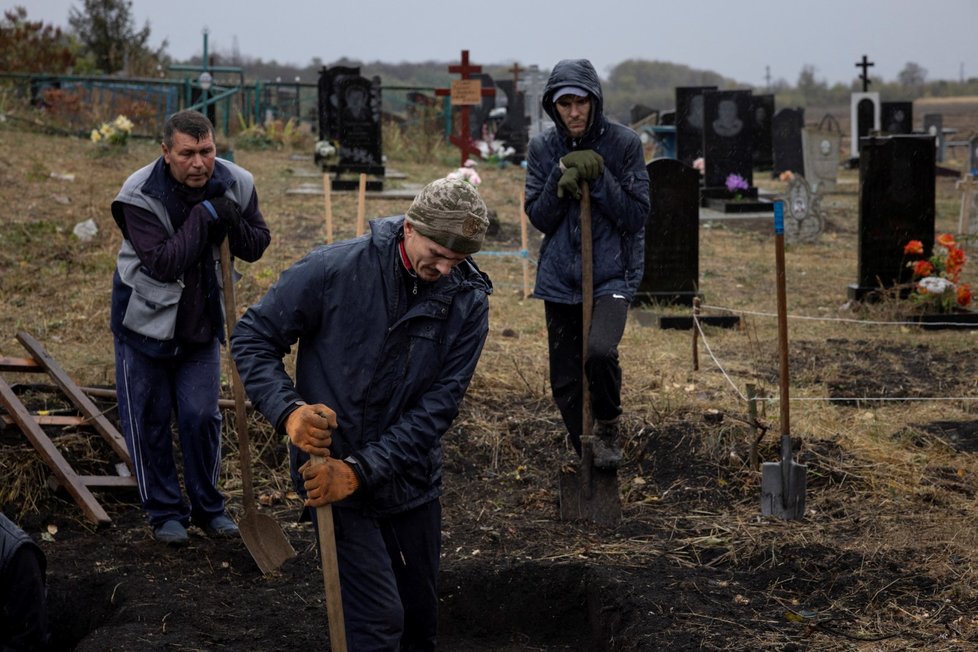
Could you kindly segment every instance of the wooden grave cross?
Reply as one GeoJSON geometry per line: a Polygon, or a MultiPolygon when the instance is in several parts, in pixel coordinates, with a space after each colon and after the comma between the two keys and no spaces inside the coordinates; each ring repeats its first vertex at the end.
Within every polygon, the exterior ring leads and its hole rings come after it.
{"type": "Polygon", "coordinates": [[[470,158],[470,154],[478,154],[478,150],[471,137],[469,107],[480,103],[482,97],[495,96],[495,88],[482,88],[480,79],[471,79],[470,75],[482,72],[481,66],[469,64],[469,50],[461,50],[461,65],[450,65],[448,69],[450,73],[457,73],[461,76],[459,80],[453,80],[451,89],[436,89],[435,94],[441,97],[451,97],[451,105],[460,107],[460,123],[459,135],[450,135],[450,141],[461,150],[461,166],[464,166],[466,159],[470,158]]]}

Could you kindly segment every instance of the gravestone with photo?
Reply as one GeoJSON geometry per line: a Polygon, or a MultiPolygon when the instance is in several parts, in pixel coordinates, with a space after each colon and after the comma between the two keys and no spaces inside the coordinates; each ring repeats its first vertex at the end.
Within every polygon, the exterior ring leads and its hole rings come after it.
{"type": "Polygon", "coordinates": [[[931,113],[923,115],[923,132],[928,135],[934,138],[935,154],[935,161],[939,163],[943,162],[945,153],[945,141],[943,125],[943,115],[931,113]]]}
{"type": "Polygon", "coordinates": [[[901,135],[913,133],[913,103],[906,101],[900,101],[898,102],[882,102],[880,110],[881,120],[881,129],[884,135],[901,135]]]}
{"type": "Polygon", "coordinates": [[[512,148],[516,151],[508,159],[518,164],[525,160],[529,136],[530,117],[526,115],[524,97],[524,92],[515,90],[519,84],[514,80],[501,80],[495,85],[502,90],[506,99],[506,113],[504,119],[495,132],[495,137],[507,146],[512,148]]]}
{"type": "Polygon", "coordinates": [[[754,168],[760,170],[768,170],[773,168],[773,117],[775,113],[775,96],[771,94],[764,95],[752,95],[750,112],[753,117],[752,146],[752,159],[754,168]]]}
{"type": "Polygon", "coordinates": [[[880,103],[879,92],[855,92],[851,94],[850,109],[851,140],[850,145],[850,158],[855,160],[859,158],[860,139],[880,131],[880,103]]]}
{"type": "Polygon", "coordinates": [[[802,131],[803,165],[805,172],[804,178],[808,181],[813,191],[818,192],[833,192],[836,188],[838,177],[838,170],[841,159],[840,151],[842,133],[837,120],[830,114],[825,114],[817,127],[805,127],[802,131]]]}
{"type": "Polygon", "coordinates": [[[802,139],[802,131],[804,127],[804,108],[783,108],[774,115],[772,136],[773,144],[773,159],[772,178],[777,178],[784,172],[790,172],[802,176],[806,175],[802,139]]]}
{"type": "Polygon", "coordinates": [[[716,86],[700,86],[696,87],[675,87],[676,102],[675,111],[676,141],[676,157],[687,165],[692,165],[695,160],[703,156],[704,110],[704,93],[708,91],[716,91],[716,86]]]}
{"type": "Polygon", "coordinates": [[[739,90],[709,91],[704,93],[704,153],[705,167],[703,195],[703,205],[724,212],[753,212],[773,210],[771,202],[758,200],[757,188],[753,186],[751,92],[739,90]]]}
{"type": "Polygon", "coordinates": [[[383,191],[384,166],[382,148],[381,101],[380,78],[367,79],[359,74],[359,68],[334,67],[321,70],[319,84],[319,113],[320,139],[334,143],[338,153],[337,160],[321,159],[318,150],[315,156],[317,162],[325,172],[333,173],[332,188],[336,190],[351,190],[359,187],[359,173],[379,178],[367,180],[366,189],[372,191],[383,191]],[[348,174],[358,175],[356,179],[342,178],[348,174]]]}
{"type": "Polygon", "coordinates": [[[903,135],[883,137],[869,137],[860,140],[859,178],[858,280],[847,288],[849,299],[870,300],[880,297],[880,292],[910,280],[911,274],[905,264],[904,247],[911,240],[921,240],[925,251],[932,251],[935,237],[935,206],[936,174],[932,157],[933,139],[925,135],[903,135]]]}

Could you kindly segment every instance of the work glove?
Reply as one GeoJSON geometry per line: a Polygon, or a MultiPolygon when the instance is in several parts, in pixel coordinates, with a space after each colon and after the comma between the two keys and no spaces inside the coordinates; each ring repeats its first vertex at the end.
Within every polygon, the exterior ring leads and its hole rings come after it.
{"type": "Polygon", "coordinates": [[[235,201],[225,196],[221,196],[202,201],[212,218],[208,226],[208,241],[214,244],[220,243],[228,234],[237,229],[241,219],[241,209],[235,201]]]}
{"type": "Polygon", "coordinates": [[[582,180],[589,181],[595,179],[602,173],[604,166],[603,158],[596,151],[589,149],[570,152],[560,159],[561,169],[578,169],[582,180]]]}
{"type": "Polygon", "coordinates": [[[566,195],[572,196],[576,199],[580,199],[581,193],[579,182],[580,176],[579,168],[573,167],[566,169],[563,173],[557,184],[557,194],[558,198],[562,198],[566,195]]]}
{"type": "Polygon", "coordinates": [[[359,480],[351,465],[345,462],[331,457],[316,459],[311,459],[300,467],[299,471],[303,478],[307,496],[304,505],[308,507],[319,507],[340,501],[354,493],[359,487],[359,480]]]}
{"type": "Polygon", "coordinates": [[[322,404],[311,405],[303,404],[287,416],[284,424],[284,428],[292,444],[307,453],[322,457],[327,457],[331,454],[329,448],[332,443],[331,431],[338,427],[336,414],[333,410],[322,404]]]}

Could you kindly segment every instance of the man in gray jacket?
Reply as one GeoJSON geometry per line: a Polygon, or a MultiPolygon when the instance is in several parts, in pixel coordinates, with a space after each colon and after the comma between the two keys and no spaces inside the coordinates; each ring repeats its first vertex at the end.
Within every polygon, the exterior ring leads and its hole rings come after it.
{"type": "Polygon", "coordinates": [[[232,352],[251,401],[288,439],[293,480],[307,507],[332,504],[347,640],[351,650],[436,650],[437,586],[441,540],[442,439],[455,417],[478,362],[488,331],[488,297],[492,286],[469,256],[481,248],[488,223],[486,206],[472,185],[457,179],[439,179],[423,188],[405,215],[373,220],[368,235],[318,248],[284,272],[262,300],[245,313],[232,335],[232,352]],[[297,348],[294,383],[282,361],[295,344],[297,348]],[[310,454],[326,457],[325,464],[309,465],[310,454]]]}
{"type": "Polygon", "coordinates": [[[622,458],[618,444],[622,377],[617,348],[624,331],[628,309],[643,275],[645,223],[650,208],[648,176],[641,141],[634,131],[604,117],[601,84],[593,67],[587,59],[559,61],[552,70],[542,97],[543,107],[555,125],[532,139],[528,149],[524,207],[533,225],[543,232],[534,296],[544,300],[550,357],[550,379],[552,392],[575,450],[580,454],[583,428],[582,318],[580,182],[589,183],[592,222],[594,302],[588,344],[587,375],[595,420],[594,465],[603,468],[617,468],[622,458]]]}

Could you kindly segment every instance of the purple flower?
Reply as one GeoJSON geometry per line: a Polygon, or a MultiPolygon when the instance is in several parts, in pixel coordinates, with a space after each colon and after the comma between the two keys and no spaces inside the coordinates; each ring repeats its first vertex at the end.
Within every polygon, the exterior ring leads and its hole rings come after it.
{"type": "Polygon", "coordinates": [[[745,190],[749,188],[747,181],[740,175],[732,173],[727,178],[725,182],[726,188],[731,192],[735,192],[745,190]]]}

